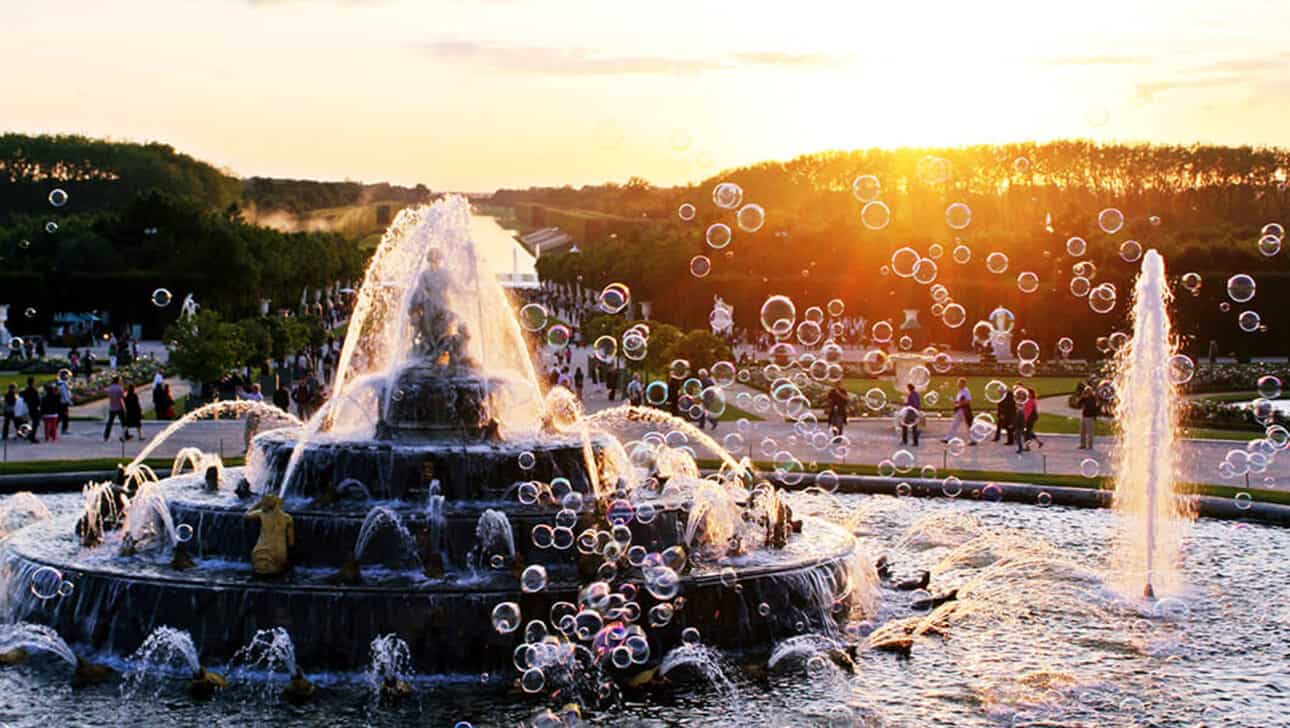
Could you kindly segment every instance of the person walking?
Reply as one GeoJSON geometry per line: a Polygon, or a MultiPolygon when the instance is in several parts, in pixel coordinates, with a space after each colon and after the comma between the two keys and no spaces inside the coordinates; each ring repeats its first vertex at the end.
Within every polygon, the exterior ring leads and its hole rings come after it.
{"type": "Polygon", "coordinates": [[[134,384],[130,383],[127,388],[123,400],[125,414],[124,419],[125,439],[130,439],[130,430],[134,428],[140,440],[143,440],[142,427],[142,414],[141,403],[134,384]]]}
{"type": "Polygon", "coordinates": [[[1012,446],[1014,442],[1013,422],[1016,412],[1017,404],[1012,390],[1008,390],[1003,398],[997,405],[997,416],[996,431],[993,439],[995,443],[1000,441],[1001,433],[1006,435],[1006,446],[1012,446]]]}
{"type": "Polygon", "coordinates": [[[70,407],[73,403],[73,399],[69,380],[71,375],[69,373],[66,377],[62,376],[59,377],[56,384],[59,396],[58,408],[57,412],[62,434],[67,434],[69,430],[70,420],[70,407]]]}
{"type": "Polygon", "coordinates": [[[606,384],[608,392],[608,400],[612,402],[615,399],[619,381],[619,370],[615,367],[611,367],[607,375],[607,380],[606,384]]]}
{"type": "Polygon", "coordinates": [[[1097,419],[1100,412],[1100,402],[1095,392],[1091,386],[1086,384],[1081,386],[1080,394],[1077,400],[1077,405],[1081,411],[1079,449],[1093,450],[1097,419]]]}
{"type": "MultiPolygon", "coordinates": [[[[158,419],[167,420],[172,420],[176,417],[174,407],[175,401],[171,393],[170,384],[167,382],[163,382],[160,393],[155,400],[155,414],[158,419]]],[[[288,406],[289,404],[289,395],[288,397],[288,406]]]]}
{"type": "Polygon", "coordinates": [[[58,435],[58,429],[60,405],[60,396],[54,383],[47,383],[45,387],[45,392],[42,398],[42,418],[45,440],[51,443],[56,442],[58,435]]]}
{"type": "MultiPolygon", "coordinates": [[[[1012,427],[1014,434],[1016,443],[1017,453],[1028,452],[1030,450],[1026,436],[1026,423],[1025,404],[1023,403],[1015,407],[1012,422],[1012,427]]],[[[1028,394],[1021,390],[1019,393],[1028,401],[1028,394]]]]}
{"type": "Polygon", "coordinates": [[[840,379],[829,391],[827,395],[828,417],[829,425],[834,437],[842,436],[847,420],[847,413],[850,397],[840,379]]]}
{"type": "Polygon", "coordinates": [[[28,415],[31,425],[28,440],[33,443],[37,443],[37,429],[42,421],[41,400],[41,394],[35,386],[34,377],[28,376],[27,385],[20,395],[24,402],[28,411],[28,415]]]}
{"type": "Polygon", "coordinates": [[[569,373],[567,365],[561,369],[557,383],[557,385],[564,388],[564,389],[572,391],[573,387],[573,380],[569,373]]]}
{"type": "Polygon", "coordinates": [[[912,433],[912,446],[919,447],[919,422],[922,416],[921,407],[921,396],[917,391],[913,383],[908,383],[905,404],[906,410],[902,411],[900,419],[902,445],[909,444],[909,437],[912,433]],[[912,408],[914,412],[909,412],[907,408],[912,408]]]}
{"type": "MultiPolygon", "coordinates": [[[[953,418],[951,424],[950,430],[942,442],[947,443],[956,436],[961,423],[970,430],[972,417],[971,402],[971,393],[967,386],[967,378],[958,378],[958,385],[959,389],[955,399],[953,418]]],[[[976,445],[975,440],[968,436],[968,445],[976,445]]]]}
{"type": "Polygon", "coordinates": [[[583,400],[584,384],[584,375],[581,367],[577,367],[573,376],[574,387],[577,397],[580,401],[583,400]]]}
{"type": "Polygon", "coordinates": [[[290,411],[291,395],[289,390],[284,382],[280,381],[274,393],[273,398],[274,405],[284,412],[289,413],[290,411]]]}
{"type": "Polygon", "coordinates": [[[120,419],[125,432],[123,439],[131,439],[125,419],[124,394],[120,376],[113,376],[107,391],[109,406],[108,417],[103,436],[104,443],[110,439],[114,421],[120,419]]]}
{"type": "Polygon", "coordinates": [[[626,393],[631,406],[636,407],[642,406],[644,399],[644,389],[640,373],[634,373],[626,389],[626,393]]]}
{"type": "Polygon", "coordinates": [[[21,424],[17,420],[17,416],[16,412],[19,399],[16,384],[10,383],[3,397],[3,428],[1,438],[8,441],[10,428],[12,425],[15,429],[21,424]]]}
{"type": "Polygon", "coordinates": [[[1036,441],[1041,449],[1044,445],[1043,441],[1036,435],[1035,428],[1039,419],[1038,398],[1036,392],[1033,388],[1025,387],[1028,395],[1025,404],[1023,408],[1025,413],[1025,436],[1027,441],[1036,441]]]}
{"type": "MultiPolygon", "coordinates": [[[[708,369],[699,369],[699,378],[702,389],[699,400],[703,400],[702,392],[704,392],[715,385],[715,381],[711,377],[708,369]]],[[[703,429],[705,421],[710,424],[714,432],[718,427],[718,421],[705,406],[702,410],[699,422],[700,429],[703,429]]]]}

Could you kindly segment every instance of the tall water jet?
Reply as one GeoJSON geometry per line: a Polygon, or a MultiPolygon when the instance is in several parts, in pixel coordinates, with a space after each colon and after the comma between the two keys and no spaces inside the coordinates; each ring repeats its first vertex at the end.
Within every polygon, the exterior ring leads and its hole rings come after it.
{"type": "Polygon", "coordinates": [[[1113,454],[1116,470],[1114,508],[1121,522],[1115,561],[1122,587],[1153,599],[1157,592],[1174,590],[1180,586],[1177,564],[1183,528],[1188,516],[1175,493],[1175,432],[1179,410],[1176,386],[1168,375],[1175,347],[1167,306],[1172,298],[1166,283],[1164,261],[1156,250],[1147,251],[1134,290],[1132,339],[1118,352],[1115,379],[1117,439],[1113,454]]]}

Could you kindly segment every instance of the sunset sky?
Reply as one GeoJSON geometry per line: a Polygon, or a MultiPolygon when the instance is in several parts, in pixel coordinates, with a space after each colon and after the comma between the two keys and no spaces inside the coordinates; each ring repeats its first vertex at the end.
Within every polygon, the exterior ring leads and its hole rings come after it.
{"type": "Polygon", "coordinates": [[[567,2],[558,0],[133,0],[4,3],[5,39],[0,45],[0,130],[73,133],[166,143],[239,174],[424,183],[437,190],[487,191],[500,186],[592,183],[640,175],[660,185],[695,180],[722,167],[832,148],[973,143],[1078,136],[1102,139],[1290,145],[1290,3],[1283,0],[1088,0],[1078,3],[1020,0],[889,2],[567,2]]]}

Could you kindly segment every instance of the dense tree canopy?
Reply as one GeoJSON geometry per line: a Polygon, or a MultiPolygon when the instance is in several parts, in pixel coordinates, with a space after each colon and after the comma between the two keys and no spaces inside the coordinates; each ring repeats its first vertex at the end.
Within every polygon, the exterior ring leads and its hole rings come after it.
{"type": "Polygon", "coordinates": [[[1171,278],[1193,270],[1205,280],[1199,296],[1182,295],[1175,303],[1181,333],[1196,336],[1193,352],[1203,354],[1214,339],[1223,353],[1287,353],[1285,335],[1241,333],[1234,321],[1241,307],[1219,310],[1227,277],[1248,271],[1260,282],[1256,305],[1271,327],[1277,322],[1269,314],[1290,305],[1288,253],[1264,258],[1256,247],[1262,225],[1290,218],[1290,196],[1285,187],[1290,151],[1202,146],[1099,145],[1079,140],[1043,144],[833,152],[730,170],[695,187],[638,189],[629,208],[623,189],[611,186],[503,191],[499,197],[615,213],[643,209],[655,223],[633,239],[602,240],[585,246],[580,254],[544,255],[537,264],[545,278],[597,288],[615,280],[629,283],[637,300],[652,300],[657,317],[691,327],[704,325],[715,294],[734,304],[737,324],[757,328],[760,303],[776,292],[792,296],[801,310],[840,297],[850,314],[902,323],[904,308],[921,309],[916,341],[968,346],[971,323],[1001,304],[1012,308],[1027,331],[1049,350],[1059,336],[1075,336],[1079,355],[1092,356],[1093,338],[1124,325],[1135,264],[1120,259],[1120,245],[1130,239],[1163,252],[1171,278]],[[954,330],[932,320],[927,286],[880,272],[895,250],[908,245],[929,258],[939,245],[938,278],[969,311],[969,324],[954,330]],[[1075,257],[1066,254],[1066,240],[1074,235],[1086,238],[1096,282],[1111,281],[1119,287],[1120,303],[1110,315],[1097,315],[1068,291],[1075,257]],[[766,208],[766,226],[753,233],[738,229],[733,211],[719,209],[712,203],[712,187],[721,180],[741,185],[744,203],[754,202],[766,208]],[[852,195],[851,181],[867,173],[879,178],[881,200],[890,210],[890,224],[877,231],[860,223],[861,201],[852,195]],[[734,242],[719,251],[704,244],[704,230],[718,221],[734,228],[734,242]],[[1125,212],[1125,229],[1107,235],[1096,224],[1100,210],[1113,206],[1125,212]],[[957,201],[970,206],[971,223],[960,231],[947,226],[946,208],[957,201]],[[1042,284],[1036,294],[1021,293],[1015,279],[1021,271],[1036,272],[1042,284]],[[698,254],[710,257],[712,274],[700,279],[689,274],[689,260],[698,254]],[[1003,274],[988,273],[983,261],[991,251],[1006,254],[1010,263],[1003,274]],[[969,264],[954,263],[950,253],[961,242],[973,251],[969,264]],[[696,219],[681,222],[675,210],[685,201],[696,205],[696,219]]]}

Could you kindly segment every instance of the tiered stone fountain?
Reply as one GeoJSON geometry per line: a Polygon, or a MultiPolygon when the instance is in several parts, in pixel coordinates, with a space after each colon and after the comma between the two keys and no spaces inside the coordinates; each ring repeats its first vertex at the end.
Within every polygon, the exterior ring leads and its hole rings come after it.
{"type": "MultiPolygon", "coordinates": [[[[51,625],[72,644],[128,655],[161,625],[187,630],[206,661],[225,661],[262,630],[284,628],[294,639],[297,660],[307,669],[350,669],[367,663],[373,639],[392,633],[406,641],[418,672],[514,675],[514,654],[531,620],[546,622],[545,631],[592,647],[593,638],[568,629],[566,603],[611,622],[647,626],[653,663],[692,626],[714,647],[756,651],[797,633],[832,629],[852,598],[847,564],[855,546],[850,535],[820,520],[795,521],[768,484],[729,464],[719,480],[700,480],[692,465],[668,468],[627,453],[613,436],[551,406],[529,374],[493,370],[499,338],[492,329],[518,330],[512,317],[491,321],[481,300],[502,300],[495,280],[478,274],[464,200],[403,213],[378,252],[350,328],[334,403],[305,426],[268,431],[255,437],[247,466],[115,488],[135,500],[115,518],[101,487],[88,501],[91,519],[53,518],[29,527],[10,538],[3,562],[7,618],[51,625]],[[520,629],[499,632],[495,608],[518,604],[520,629]],[[280,495],[282,512],[272,533],[251,510],[274,510],[280,495]],[[53,596],[31,586],[58,574],[53,596]],[[669,621],[648,617],[674,611],[669,621]]],[[[528,357],[519,349],[505,352],[513,361],[528,357]]]]}

